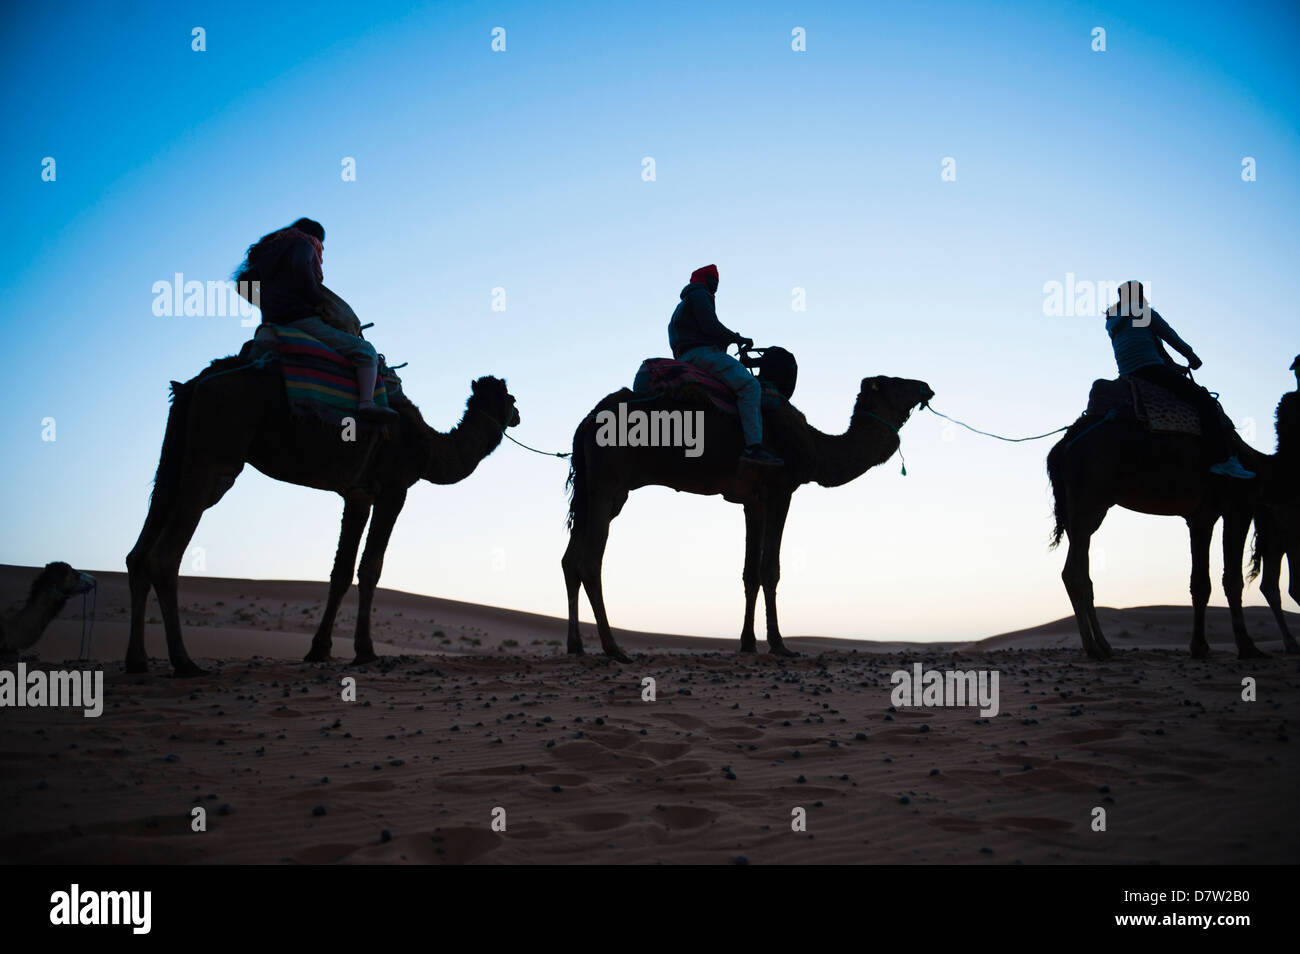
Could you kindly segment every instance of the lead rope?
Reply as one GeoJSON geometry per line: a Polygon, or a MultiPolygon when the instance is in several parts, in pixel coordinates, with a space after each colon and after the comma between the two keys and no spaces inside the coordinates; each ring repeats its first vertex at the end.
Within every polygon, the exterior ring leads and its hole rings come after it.
{"type": "Polygon", "coordinates": [[[97,602],[97,581],[88,591],[83,593],[81,646],[78,660],[87,660],[93,634],[94,619],[97,602]],[[90,599],[89,623],[87,617],[87,600],[90,599]]]}
{"type": "Polygon", "coordinates": [[[927,403],[924,407],[936,415],[975,433],[1007,442],[1017,443],[1042,439],[1068,430],[1068,425],[1043,434],[1018,438],[1011,438],[980,430],[940,412],[934,409],[927,403]]]}
{"type": "Polygon", "coordinates": [[[571,452],[548,452],[536,449],[517,440],[503,429],[503,436],[525,449],[544,456],[550,456],[562,459],[571,458],[571,452]]]}

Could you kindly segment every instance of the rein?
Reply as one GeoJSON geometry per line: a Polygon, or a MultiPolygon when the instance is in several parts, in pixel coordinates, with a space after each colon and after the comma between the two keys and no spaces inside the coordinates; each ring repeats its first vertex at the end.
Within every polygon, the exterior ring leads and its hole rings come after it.
{"type": "Polygon", "coordinates": [[[79,652],[79,660],[87,659],[93,635],[94,620],[97,603],[97,580],[88,591],[82,593],[82,627],[81,644],[79,652]],[[89,625],[87,619],[87,601],[89,597],[90,602],[89,625]]]}
{"type": "Polygon", "coordinates": [[[922,407],[936,415],[975,433],[1006,442],[1017,443],[1042,439],[1068,430],[1068,425],[1046,433],[1027,437],[1013,438],[979,430],[961,421],[955,419],[934,409],[927,403],[922,407]]]}
{"type": "Polygon", "coordinates": [[[474,408],[474,410],[481,414],[496,426],[500,428],[502,436],[525,449],[543,456],[553,457],[564,459],[571,457],[571,453],[549,452],[534,448],[512,437],[508,432],[507,426],[498,421],[490,414],[481,408],[474,408]]]}

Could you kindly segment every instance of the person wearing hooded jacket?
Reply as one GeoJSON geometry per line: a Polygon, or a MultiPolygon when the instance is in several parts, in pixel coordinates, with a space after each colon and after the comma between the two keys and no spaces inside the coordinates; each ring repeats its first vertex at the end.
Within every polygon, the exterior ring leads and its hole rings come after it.
{"type": "Polygon", "coordinates": [[[753,346],[753,341],[723,326],[716,315],[715,297],[719,282],[718,268],[712,264],[695,270],[679,295],[679,301],[668,327],[669,342],[675,359],[691,364],[728,385],[736,395],[745,444],[742,459],[761,466],[780,466],[784,461],[762,448],[762,430],[761,385],[751,372],[724,350],[733,343],[747,349],[753,346]]]}
{"type": "Polygon", "coordinates": [[[378,376],[378,357],[373,345],[360,336],[360,322],[346,302],[323,285],[323,226],[311,219],[301,217],[290,226],[264,236],[248,250],[245,261],[236,277],[242,294],[256,282],[258,302],[264,323],[291,327],[304,332],[348,358],[354,366],[359,390],[358,413],[367,417],[385,418],[396,417],[394,409],[374,404],[373,398],[378,376]]]}

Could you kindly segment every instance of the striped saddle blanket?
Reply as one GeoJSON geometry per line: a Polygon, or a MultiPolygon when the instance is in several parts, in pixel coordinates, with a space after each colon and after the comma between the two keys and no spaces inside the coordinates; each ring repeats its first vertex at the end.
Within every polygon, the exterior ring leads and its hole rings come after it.
{"type": "MultiPolygon", "coordinates": [[[[286,392],[291,408],[319,411],[321,404],[340,412],[356,411],[359,395],[354,366],[348,358],[302,331],[289,327],[263,325],[272,329],[276,337],[286,392]]],[[[374,397],[375,405],[388,406],[388,391],[385,382],[385,369],[381,359],[374,397]]]]}

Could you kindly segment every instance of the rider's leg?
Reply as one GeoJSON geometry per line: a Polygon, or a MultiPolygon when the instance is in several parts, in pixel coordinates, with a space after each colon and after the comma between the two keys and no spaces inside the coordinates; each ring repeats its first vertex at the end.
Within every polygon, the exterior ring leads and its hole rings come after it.
{"type": "Polygon", "coordinates": [[[318,317],[312,317],[293,322],[289,325],[306,333],[348,358],[354,366],[357,376],[359,396],[358,409],[363,412],[386,413],[391,409],[377,407],[373,400],[377,377],[377,354],[373,346],[363,338],[335,328],[318,317]]]}
{"type": "Polygon", "coordinates": [[[681,359],[707,372],[729,386],[735,394],[746,447],[745,456],[760,463],[777,464],[782,462],[762,449],[763,434],[762,423],[762,388],[755,376],[737,360],[721,349],[701,347],[684,354],[681,359]]]}

